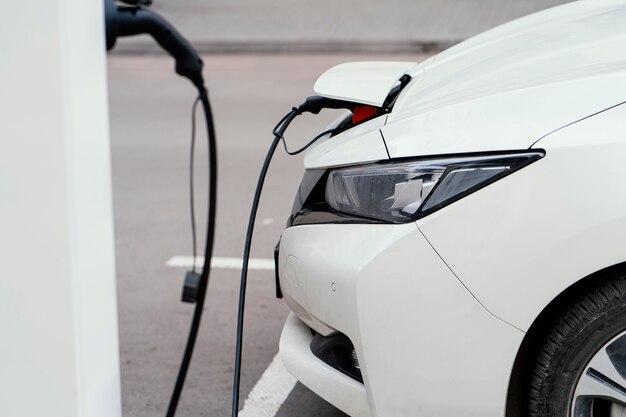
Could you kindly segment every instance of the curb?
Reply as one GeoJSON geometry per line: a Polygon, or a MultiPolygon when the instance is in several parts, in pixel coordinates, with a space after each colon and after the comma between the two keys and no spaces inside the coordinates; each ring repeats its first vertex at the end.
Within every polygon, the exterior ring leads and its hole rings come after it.
{"type": "MultiPolygon", "coordinates": [[[[271,41],[264,42],[256,41],[190,41],[200,54],[238,54],[253,53],[264,54],[281,53],[290,54],[299,53],[308,54],[317,53],[321,54],[332,53],[369,53],[373,54],[406,53],[434,53],[442,51],[461,41],[411,41],[376,41],[372,42],[356,41],[271,41]]],[[[163,54],[162,50],[152,41],[146,39],[141,41],[119,42],[114,51],[117,54],[163,54]]]]}

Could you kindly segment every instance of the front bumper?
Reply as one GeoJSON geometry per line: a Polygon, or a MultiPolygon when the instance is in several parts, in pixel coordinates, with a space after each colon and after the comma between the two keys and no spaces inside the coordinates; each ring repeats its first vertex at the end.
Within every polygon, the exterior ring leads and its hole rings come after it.
{"type": "Polygon", "coordinates": [[[281,357],[287,368],[300,382],[350,416],[370,417],[371,415],[367,400],[367,395],[364,385],[337,371],[319,360],[312,352],[310,348],[313,336],[309,328],[292,313],[286,321],[280,340],[280,349],[281,357]]]}
{"type": "Polygon", "coordinates": [[[279,279],[285,301],[299,319],[291,316],[286,323],[280,345],[281,354],[287,367],[297,379],[331,403],[352,416],[411,416],[418,415],[495,417],[503,415],[510,372],[524,333],[489,314],[472,296],[434,251],[415,224],[391,225],[351,225],[328,224],[290,227],[282,235],[279,258],[279,279]],[[339,332],[345,334],[354,345],[364,380],[361,384],[329,366],[313,355],[309,346],[312,338],[310,329],[325,336],[339,332]]]}

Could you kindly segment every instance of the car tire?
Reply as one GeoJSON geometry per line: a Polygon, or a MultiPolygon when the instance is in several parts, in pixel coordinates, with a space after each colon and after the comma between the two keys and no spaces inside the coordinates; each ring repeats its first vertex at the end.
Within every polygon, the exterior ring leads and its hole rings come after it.
{"type": "Polygon", "coordinates": [[[592,287],[576,299],[567,311],[559,317],[541,346],[535,363],[530,385],[529,404],[529,417],[610,417],[626,415],[626,365],[626,274],[592,287]]]}

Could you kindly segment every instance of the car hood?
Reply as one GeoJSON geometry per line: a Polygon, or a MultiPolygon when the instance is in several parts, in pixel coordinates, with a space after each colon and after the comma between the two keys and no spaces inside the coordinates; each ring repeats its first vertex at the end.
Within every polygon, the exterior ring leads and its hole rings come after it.
{"type": "Polygon", "coordinates": [[[573,3],[547,10],[504,25],[462,43],[415,67],[410,73],[414,79],[402,93],[389,117],[383,132],[391,157],[528,148],[543,136],[558,128],[626,100],[626,2],[593,0],[573,3]]]}
{"type": "MultiPolygon", "coordinates": [[[[413,79],[399,96],[381,131],[390,158],[530,148],[544,136],[555,130],[626,100],[626,0],[590,0],[572,3],[543,11],[500,26],[459,44],[406,71],[413,79]]],[[[320,166],[324,163],[308,157],[308,166],[320,166]]],[[[331,145],[321,142],[328,160],[331,145]]],[[[349,145],[354,149],[355,144],[353,139],[349,145]]],[[[354,151],[350,163],[355,163],[354,151]]],[[[336,152],[343,152],[338,145],[336,152]]]]}

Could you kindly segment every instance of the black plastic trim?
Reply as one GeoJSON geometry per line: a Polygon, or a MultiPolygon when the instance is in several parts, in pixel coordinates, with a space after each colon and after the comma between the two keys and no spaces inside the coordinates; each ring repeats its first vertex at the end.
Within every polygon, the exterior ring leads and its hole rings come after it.
{"type": "Polygon", "coordinates": [[[324,203],[317,203],[299,211],[292,219],[290,226],[295,226],[315,224],[386,224],[389,223],[381,220],[362,217],[339,212],[333,209],[328,204],[324,203]]]}
{"type": "Polygon", "coordinates": [[[276,298],[281,299],[283,298],[283,295],[282,290],[280,285],[279,272],[279,261],[280,243],[280,239],[275,246],[274,251],[275,276],[275,280],[276,298]]]}
{"type": "Polygon", "coordinates": [[[292,226],[296,217],[302,211],[307,207],[315,205],[317,203],[324,202],[325,187],[328,174],[327,169],[313,169],[311,170],[306,170],[298,190],[295,196],[291,214],[287,222],[287,228],[292,226]]]}
{"type": "Polygon", "coordinates": [[[313,338],[310,345],[312,353],[326,364],[359,382],[363,384],[363,378],[360,369],[355,367],[352,361],[351,357],[354,350],[354,346],[350,339],[345,334],[337,333],[326,337],[316,333],[313,338]]]}

